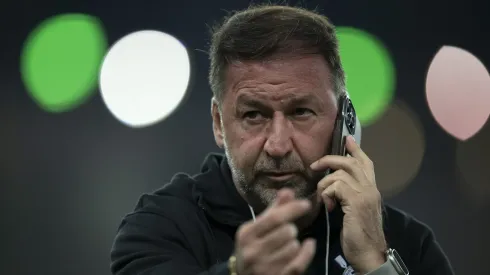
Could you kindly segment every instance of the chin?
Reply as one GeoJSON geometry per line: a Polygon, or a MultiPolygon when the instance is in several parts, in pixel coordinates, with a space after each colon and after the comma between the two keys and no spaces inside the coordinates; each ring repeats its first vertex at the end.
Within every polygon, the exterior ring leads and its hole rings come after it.
{"type": "MultiPolygon", "coordinates": [[[[267,204],[268,205],[274,202],[277,196],[278,191],[282,188],[261,188],[261,190],[257,190],[258,195],[261,199],[262,202],[267,204]]],[[[293,187],[288,187],[293,190],[294,196],[297,199],[307,199],[311,201],[311,202],[315,202],[317,201],[317,197],[316,192],[309,192],[303,188],[293,187]]]]}
{"type": "Polygon", "coordinates": [[[260,190],[258,195],[260,199],[262,204],[265,206],[267,206],[273,203],[275,200],[277,196],[278,189],[272,189],[266,188],[268,189],[264,189],[260,190]]]}

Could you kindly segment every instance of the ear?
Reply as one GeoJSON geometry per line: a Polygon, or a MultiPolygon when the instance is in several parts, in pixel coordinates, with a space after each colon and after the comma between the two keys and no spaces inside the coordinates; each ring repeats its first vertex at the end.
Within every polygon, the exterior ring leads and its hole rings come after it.
{"type": "Polygon", "coordinates": [[[217,100],[213,97],[211,103],[211,112],[213,123],[213,131],[216,143],[219,148],[223,148],[224,146],[224,141],[222,125],[222,119],[217,100]]]}

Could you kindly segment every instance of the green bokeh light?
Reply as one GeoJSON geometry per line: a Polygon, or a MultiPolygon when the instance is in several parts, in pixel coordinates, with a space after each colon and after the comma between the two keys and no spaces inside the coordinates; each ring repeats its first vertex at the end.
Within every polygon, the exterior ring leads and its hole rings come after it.
{"type": "Polygon", "coordinates": [[[338,27],[337,32],[339,43],[340,53],[344,69],[346,73],[346,83],[347,89],[356,109],[359,118],[364,127],[376,121],[384,112],[391,103],[394,95],[395,85],[395,68],[391,56],[383,44],[372,35],[361,30],[349,27],[338,27]]]}
{"type": "Polygon", "coordinates": [[[27,38],[21,57],[21,71],[24,83],[28,91],[42,109],[52,112],[64,112],[77,107],[88,99],[96,90],[99,69],[107,48],[107,43],[104,31],[99,21],[91,16],[80,14],[65,14],[50,18],[40,24],[27,38]]]}

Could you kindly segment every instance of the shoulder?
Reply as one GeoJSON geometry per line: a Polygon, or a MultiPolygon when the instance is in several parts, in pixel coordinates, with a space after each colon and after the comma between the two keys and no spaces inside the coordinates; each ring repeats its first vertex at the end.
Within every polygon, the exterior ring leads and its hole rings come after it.
{"type": "Polygon", "coordinates": [[[152,192],[141,195],[132,211],[125,214],[122,218],[118,228],[116,237],[127,234],[143,234],[147,236],[151,235],[155,237],[176,234],[176,232],[186,232],[195,227],[200,221],[199,214],[198,197],[195,190],[196,181],[193,177],[183,173],[175,174],[171,180],[160,188],[152,192]]]}
{"type": "Polygon", "coordinates": [[[178,219],[186,212],[195,212],[198,207],[197,201],[198,197],[196,193],[196,182],[195,178],[183,173],[178,173],[167,183],[160,188],[150,193],[141,195],[133,211],[127,214],[126,218],[140,214],[151,214],[163,217],[172,220],[178,219]]]}
{"type": "Polygon", "coordinates": [[[393,206],[385,205],[384,210],[384,228],[388,246],[397,250],[400,255],[411,272],[419,274],[454,274],[450,263],[442,249],[437,241],[432,229],[425,223],[417,219],[411,215],[393,206]]]}
{"type": "Polygon", "coordinates": [[[425,223],[419,220],[410,214],[393,206],[389,205],[385,205],[383,214],[385,230],[389,235],[398,236],[402,236],[419,239],[425,239],[428,235],[433,234],[431,228],[425,223]]]}
{"type": "Polygon", "coordinates": [[[178,255],[191,264],[195,260],[198,265],[206,265],[205,258],[194,257],[194,253],[204,251],[202,235],[205,230],[200,219],[198,206],[195,196],[195,188],[196,182],[193,177],[183,174],[176,174],[171,181],[152,193],[142,195],[133,211],[124,216],[117,231],[111,250],[111,268],[114,274],[138,273],[144,270],[149,270],[156,267],[156,261],[168,264],[160,266],[162,269],[173,268],[172,261],[178,255]]]}
{"type": "Polygon", "coordinates": [[[142,195],[139,199],[134,210],[124,216],[118,228],[114,244],[114,248],[135,240],[150,240],[154,243],[166,239],[184,239],[186,235],[192,236],[197,234],[196,230],[200,229],[201,220],[199,214],[199,209],[197,201],[195,197],[195,187],[196,183],[193,177],[183,174],[176,174],[172,180],[154,192],[142,195]]]}

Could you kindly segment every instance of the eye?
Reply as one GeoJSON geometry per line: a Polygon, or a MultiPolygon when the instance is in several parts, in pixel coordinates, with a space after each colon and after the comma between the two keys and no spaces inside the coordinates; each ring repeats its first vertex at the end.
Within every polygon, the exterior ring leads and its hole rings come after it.
{"type": "Polygon", "coordinates": [[[258,111],[247,111],[249,112],[244,113],[243,117],[244,119],[253,120],[257,120],[263,118],[262,114],[258,111]]]}
{"type": "Polygon", "coordinates": [[[307,108],[296,108],[294,111],[294,115],[296,116],[305,117],[303,116],[308,116],[313,114],[315,113],[311,110],[307,108]]]}

